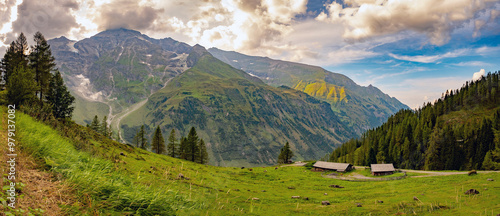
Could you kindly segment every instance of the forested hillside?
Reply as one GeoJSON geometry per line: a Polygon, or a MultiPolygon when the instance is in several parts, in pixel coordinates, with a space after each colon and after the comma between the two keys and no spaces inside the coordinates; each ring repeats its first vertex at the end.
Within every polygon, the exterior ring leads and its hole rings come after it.
{"type": "Polygon", "coordinates": [[[392,116],[381,126],[368,131],[359,139],[353,139],[333,151],[329,157],[329,161],[347,162],[359,165],[368,165],[372,163],[393,163],[397,168],[436,170],[500,169],[500,121],[499,72],[490,73],[476,81],[466,82],[462,88],[444,93],[442,97],[432,104],[428,103],[423,107],[416,110],[402,110],[392,116]]]}

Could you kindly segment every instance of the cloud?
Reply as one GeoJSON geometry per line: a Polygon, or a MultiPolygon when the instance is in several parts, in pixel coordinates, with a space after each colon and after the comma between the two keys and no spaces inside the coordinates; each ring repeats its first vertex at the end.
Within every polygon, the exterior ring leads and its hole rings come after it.
{"type": "MultiPolygon", "coordinates": [[[[186,12],[181,14],[169,14],[171,10],[166,11],[164,22],[163,26],[169,26],[173,32],[180,33],[189,37],[189,42],[198,43],[208,47],[218,47],[223,49],[236,50],[245,50],[249,52],[267,47],[286,36],[293,30],[292,26],[295,16],[306,12],[306,0],[294,0],[290,1],[280,0],[225,0],[223,1],[208,1],[204,2],[200,1],[194,2],[188,0],[190,16],[186,16],[186,12]]],[[[161,3],[163,8],[167,7],[166,3],[161,3]]],[[[178,7],[188,7],[182,5],[178,7]]]]}
{"type": "Polygon", "coordinates": [[[163,9],[156,9],[152,6],[148,5],[141,5],[140,1],[130,0],[117,0],[112,2],[101,5],[96,13],[98,14],[93,21],[99,26],[99,30],[113,29],[118,28],[126,28],[138,30],[143,30],[147,29],[152,26],[159,17],[159,14],[163,12],[163,9]]]}
{"type": "Polygon", "coordinates": [[[494,54],[498,54],[500,51],[500,46],[493,47],[489,46],[482,46],[484,47],[477,48],[475,49],[475,53],[480,54],[478,55],[486,56],[494,54]]]}
{"type": "Polygon", "coordinates": [[[0,26],[2,30],[3,26],[11,20],[11,13],[12,7],[16,4],[16,0],[5,0],[7,1],[0,2],[0,26]]]}
{"type": "Polygon", "coordinates": [[[7,36],[7,41],[11,41],[16,39],[16,34],[22,32],[30,39],[32,35],[38,31],[42,32],[46,38],[51,38],[67,34],[71,29],[78,26],[74,16],[72,14],[72,10],[79,10],[79,3],[75,0],[49,0],[45,1],[31,0],[25,0],[17,7],[17,20],[12,23],[12,31],[7,36]]]}
{"type": "MultiPolygon", "coordinates": [[[[345,6],[334,1],[326,7],[326,11],[319,14],[315,19],[326,22],[336,22],[343,23],[345,26],[343,37],[347,39],[357,41],[377,36],[398,33],[404,31],[409,30],[427,35],[431,43],[437,45],[443,45],[449,41],[451,31],[465,22],[473,18],[483,10],[487,9],[493,4],[494,0],[463,0],[459,1],[451,0],[440,1],[430,0],[421,0],[417,1],[409,0],[345,0],[345,6]]],[[[479,28],[482,23],[478,23],[479,28]]]]}
{"type": "Polygon", "coordinates": [[[466,62],[462,62],[454,64],[451,65],[460,66],[476,66],[474,67],[483,66],[488,66],[492,64],[480,61],[470,61],[466,62]]]}
{"type": "Polygon", "coordinates": [[[410,56],[400,55],[389,53],[390,54],[387,54],[393,58],[400,60],[416,62],[425,63],[432,63],[445,58],[453,58],[465,55],[470,52],[469,51],[468,49],[460,49],[454,51],[439,55],[422,55],[410,56]]]}
{"type": "Polygon", "coordinates": [[[475,81],[481,79],[481,76],[482,78],[485,74],[485,70],[483,69],[482,68],[479,72],[475,72],[473,75],[472,80],[475,81]]]}

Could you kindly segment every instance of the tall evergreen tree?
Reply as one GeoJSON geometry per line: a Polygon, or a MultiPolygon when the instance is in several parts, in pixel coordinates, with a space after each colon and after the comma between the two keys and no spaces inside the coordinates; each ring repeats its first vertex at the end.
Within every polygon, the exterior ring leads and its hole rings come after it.
{"type": "Polygon", "coordinates": [[[53,115],[57,118],[71,118],[74,108],[72,105],[74,103],[75,99],[70,93],[65,85],[62,77],[59,71],[56,72],[52,77],[49,84],[49,89],[46,96],[47,101],[52,105],[52,109],[53,115]]]}
{"type": "Polygon", "coordinates": [[[95,116],[89,127],[93,130],[97,132],[99,132],[100,128],[100,125],[99,120],[97,115],[95,115],[95,116]]]}
{"type": "Polygon", "coordinates": [[[7,85],[9,76],[13,73],[14,69],[14,68],[17,64],[14,62],[15,54],[15,42],[12,42],[8,48],[7,49],[5,54],[0,63],[0,70],[2,77],[2,81],[3,85],[7,85]]]}
{"type": "Polygon", "coordinates": [[[294,156],[294,154],[291,150],[288,142],[287,141],[283,148],[280,151],[280,155],[278,157],[278,163],[281,164],[285,164],[290,162],[292,157],[294,156]]]}
{"type": "Polygon", "coordinates": [[[111,138],[112,134],[110,127],[108,126],[107,117],[108,116],[104,116],[102,121],[101,124],[99,132],[106,137],[111,138]]]}
{"type": "Polygon", "coordinates": [[[196,131],[194,127],[192,127],[188,135],[187,140],[187,159],[191,161],[195,162],[199,156],[199,150],[198,145],[199,139],[196,131]]]}
{"type": "Polygon", "coordinates": [[[143,124],[136,135],[138,143],[137,142],[137,147],[144,149],[147,149],[148,147],[148,142],[146,136],[145,127],[143,124]]]}
{"type": "Polygon", "coordinates": [[[178,147],[176,143],[175,133],[175,129],[172,129],[169,136],[168,141],[167,149],[168,155],[175,158],[176,156],[177,158],[179,154],[178,150],[178,147]]]}
{"type": "Polygon", "coordinates": [[[182,137],[180,141],[179,152],[179,158],[187,160],[188,158],[188,151],[189,147],[188,145],[188,141],[186,137],[182,137]]]}
{"type": "Polygon", "coordinates": [[[160,128],[161,127],[157,126],[152,139],[152,151],[155,153],[159,154],[163,154],[166,152],[164,139],[160,128]]]}
{"type": "Polygon", "coordinates": [[[208,155],[206,145],[203,139],[200,139],[199,143],[199,147],[198,147],[200,152],[199,155],[199,160],[197,161],[201,164],[205,164],[208,163],[208,155]]]}
{"type": "MultiPolygon", "coordinates": [[[[22,32],[17,39],[11,43],[4,56],[1,62],[0,68],[2,73],[3,80],[5,83],[5,85],[8,85],[10,76],[12,75],[17,67],[20,67],[24,69],[28,69],[28,58],[27,53],[28,55],[29,49],[28,44],[26,38],[22,32]]],[[[30,74],[29,78],[34,78],[30,74]]],[[[30,69],[28,72],[33,73],[30,69]]]]}
{"type": "Polygon", "coordinates": [[[27,68],[22,65],[20,65],[14,69],[13,73],[10,76],[10,80],[7,85],[7,98],[9,103],[17,105],[23,104],[32,100],[35,98],[34,92],[36,88],[36,85],[33,79],[31,69],[27,68]]]}
{"type": "Polygon", "coordinates": [[[36,44],[35,46],[32,46],[30,56],[29,54],[30,65],[33,70],[35,74],[35,80],[38,87],[37,94],[40,98],[40,102],[43,106],[44,94],[48,90],[49,86],[49,82],[51,78],[51,71],[53,71],[56,65],[55,63],[55,59],[52,55],[50,47],[43,35],[38,31],[34,36],[34,40],[36,44]]]}

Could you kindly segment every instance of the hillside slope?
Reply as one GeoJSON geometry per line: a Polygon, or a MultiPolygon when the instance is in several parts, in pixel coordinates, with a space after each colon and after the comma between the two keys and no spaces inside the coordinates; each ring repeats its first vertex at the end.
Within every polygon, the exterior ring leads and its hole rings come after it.
{"type": "Polygon", "coordinates": [[[140,125],[145,124],[151,128],[160,125],[163,131],[169,131],[174,128],[181,133],[176,136],[186,135],[191,126],[195,126],[200,136],[207,142],[210,156],[210,164],[225,166],[254,166],[275,164],[281,148],[286,141],[290,142],[297,160],[320,157],[332,150],[335,146],[353,135],[338,119],[327,104],[311,97],[304,93],[285,87],[276,88],[266,85],[260,80],[230,66],[213,57],[202,46],[195,46],[189,58],[197,59],[197,63],[190,69],[173,79],[167,86],[151,96],[146,105],[123,120],[125,134],[129,134],[126,140],[131,141],[135,131],[140,125]]]}
{"type": "Polygon", "coordinates": [[[477,81],[467,82],[461,89],[445,93],[443,98],[438,99],[433,105],[429,103],[424,107],[417,110],[403,110],[390,117],[383,125],[366,133],[359,139],[350,140],[332,153],[329,160],[348,162],[361,165],[367,165],[374,163],[389,162],[400,168],[437,170],[500,169],[500,95],[498,94],[500,83],[498,72],[491,73],[477,81]]]}
{"type": "MultiPolygon", "coordinates": [[[[486,212],[494,215],[498,213],[500,188],[498,187],[499,173],[480,174],[473,176],[462,175],[418,178],[410,178],[394,181],[356,182],[325,178],[318,172],[311,172],[305,167],[257,167],[252,170],[235,167],[216,167],[198,164],[148,152],[109,140],[84,127],[69,123],[49,123],[60,128],[56,130],[20,112],[16,112],[17,142],[23,147],[23,151],[31,153],[36,160],[32,162],[53,173],[65,184],[70,185],[77,196],[74,205],[68,203],[60,205],[68,215],[281,215],[402,215],[406,214],[431,215],[478,215],[486,212]],[[479,195],[464,196],[463,193],[470,188],[476,188],[480,191],[479,195]],[[328,200],[332,204],[324,207],[320,202],[328,200]],[[328,185],[340,185],[345,188],[333,188],[328,185]],[[414,195],[420,199],[419,203],[413,200],[414,195]],[[357,203],[361,203],[363,207],[357,207],[357,203]],[[489,178],[496,181],[484,181],[489,178]],[[301,196],[294,200],[292,196],[301,196]]],[[[3,121],[7,120],[7,114],[4,109],[0,109],[3,121]]],[[[39,185],[39,181],[22,183],[39,185]]],[[[2,145],[7,149],[7,142],[3,139],[2,145]]],[[[37,206],[26,206],[33,209],[37,206]]],[[[2,186],[9,182],[3,181],[2,186]]]]}
{"type": "Polygon", "coordinates": [[[358,135],[367,130],[381,125],[388,117],[401,109],[407,109],[408,107],[400,102],[395,98],[389,96],[373,86],[363,87],[358,85],[345,75],[340,74],[327,71],[320,67],[291,62],[276,60],[265,57],[250,56],[234,52],[225,51],[215,48],[210,48],[209,52],[217,58],[230,65],[238,69],[245,71],[253,76],[258,77],[268,84],[274,86],[279,86],[284,85],[304,92],[319,99],[327,102],[331,104],[333,110],[340,116],[342,121],[351,127],[358,135]]]}

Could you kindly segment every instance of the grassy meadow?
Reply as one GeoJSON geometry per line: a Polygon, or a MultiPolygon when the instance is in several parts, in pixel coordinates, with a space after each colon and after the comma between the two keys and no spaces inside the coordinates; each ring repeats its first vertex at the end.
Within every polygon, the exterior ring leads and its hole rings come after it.
{"type": "MultiPolygon", "coordinates": [[[[393,181],[353,182],[321,177],[321,172],[312,172],[306,167],[255,167],[251,169],[239,167],[218,167],[202,165],[151,153],[140,149],[110,141],[91,140],[89,146],[83,147],[76,145],[78,141],[64,137],[62,133],[19,112],[16,119],[17,136],[23,149],[44,163],[44,167],[74,187],[74,192],[80,201],[70,206],[63,206],[68,215],[262,215],[399,215],[403,214],[432,215],[500,215],[500,173],[480,174],[472,176],[461,175],[415,178],[409,178],[393,181]],[[476,189],[481,193],[477,195],[464,195],[465,191],[472,188],[476,189]],[[332,205],[322,206],[321,201],[329,201],[332,205]],[[328,187],[333,184],[343,186],[344,188],[328,187]],[[486,181],[489,177],[496,181],[486,181]],[[414,196],[421,200],[415,202],[414,196]],[[301,196],[293,200],[292,196],[301,196]],[[363,207],[356,207],[359,202],[363,207]]],[[[6,120],[6,112],[2,110],[2,119],[6,120]]]]}

